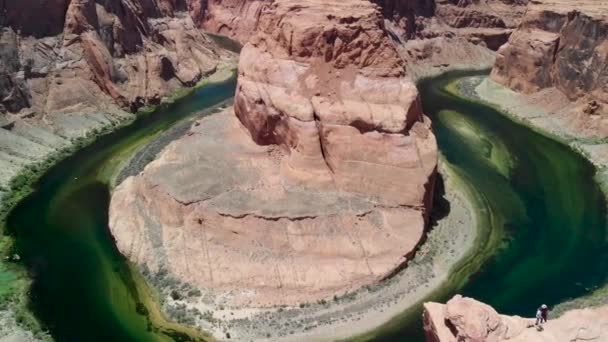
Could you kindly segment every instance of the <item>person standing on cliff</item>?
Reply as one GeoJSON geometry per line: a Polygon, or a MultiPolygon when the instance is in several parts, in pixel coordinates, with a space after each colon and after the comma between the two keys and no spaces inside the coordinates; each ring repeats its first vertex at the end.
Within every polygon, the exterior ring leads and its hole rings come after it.
{"type": "Polygon", "coordinates": [[[537,310],[536,317],[536,321],[535,325],[538,327],[541,327],[543,323],[547,322],[548,316],[548,309],[547,305],[543,304],[542,304],[540,308],[537,310]]]}

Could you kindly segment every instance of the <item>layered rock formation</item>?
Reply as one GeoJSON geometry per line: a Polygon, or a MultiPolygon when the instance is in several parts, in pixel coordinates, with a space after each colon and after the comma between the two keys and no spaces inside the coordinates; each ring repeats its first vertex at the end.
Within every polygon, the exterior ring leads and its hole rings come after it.
{"type": "Polygon", "coordinates": [[[134,0],[115,2],[87,0],[73,0],[54,3],[50,12],[57,15],[45,20],[35,20],[35,4],[8,2],[4,4],[5,22],[9,25],[2,30],[2,52],[7,62],[2,73],[6,87],[2,87],[2,110],[15,113],[25,108],[36,114],[69,111],[70,107],[104,101],[107,96],[124,108],[136,109],[143,105],[157,102],[180,86],[190,86],[214,70],[219,61],[221,52],[196,28],[187,13],[188,5],[183,1],[144,1],[134,0]]]}
{"type": "Polygon", "coordinates": [[[383,20],[378,8],[364,0],[335,1],[317,0],[277,0],[262,11],[258,25],[258,32],[244,48],[241,57],[234,111],[202,120],[187,137],[171,145],[137,177],[128,179],[114,193],[110,210],[110,225],[120,250],[131,259],[156,271],[164,269],[181,279],[213,292],[233,305],[259,306],[303,303],[342,294],[388,277],[405,262],[422,238],[431,200],[437,156],[437,146],[428,121],[422,113],[418,94],[384,29],[383,20]]]}
{"type": "Polygon", "coordinates": [[[229,36],[245,44],[249,38],[257,31],[258,22],[263,9],[273,0],[207,0],[207,7],[205,8],[204,17],[198,22],[206,29],[224,35],[229,36]]]}
{"type": "Polygon", "coordinates": [[[529,94],[548,88],[556,88],[571,100],[580,102],[579,111],[589,114],[604,114],[608,113],[608,41],[608,3],[601,1],[533,0],[530,5],[522,23],[510,38],[508,44],[504,45],[499,51],[495,66],[491,75],[492,79],[517,91],[529,94]]]}
{"type": "MultiPolygon", "coordinates": [[[[443,37],[445,38],[462,37],[476,45],[480,44],[494,50],[506,42],[513,28],[517,27],[525,10],[528,0],[484,0],[480,1],[460,0],[367,0],[378,5],[393,34],[393,38],[402,43],[409,40],[443,37]]],[[[230,36],[242,42],[246,42],[257,30],[261,14],[264,9],[272,4],[275,0],[209,0],[202,19],[197,21],[205,29],[230,36]]]]}
{"type": "Polygon", "coordinates": [[[527,1],[491,0],[474,1],[462,0],[431,0],[417,1],[373,0],[382,7],[388,28],[402,58],[408,66],[408,74],[415,79],[436,75],[449,70],[460,69],[476,69],[491,68],[494,63],[495,55],[494,51],[506,42],[513,29],[517,26],[525,10],[527,1]]]}
{"type": "Polygon", "coordinates": [[[258,31],[241,53],[235,108],[236,114],[258,144],[278,144],[290,153],[282,167],[283,177],[290,182],[310,186],[331,187],[350,192],[357,192],[383,200],[392,205],[419,207],[429,202],[425,198],[431,187],[423,187],[436,165],[436,145],[429,128],[429,122],[424,118],[417,90],[412,82],[406,77],[403,64],[383,29],[382,18],[374,6],[364,1],[310,1],[303,5],[288,1],[276,1],[261,18],[258,31]]]}
{"type": "Polygon", "coordinates": [[[9,188],[9,181],[33,163],[43,161],[47,156],[72,144],[74,140],[126,120],[131,112],[145,105],[156,104],[179,88],[193,86],[231,56],[216,46],[193,22],[190,13],[194,16],[201,11],[186,0],[124,0],[120,1],[84,0],[62,0],[50,1],[28,0],[24,1],[4,1],[0,3],[0,59],[0,124],[4,129],[0,130],[0,192],[9,188]]]}
{"type": "Polygon", "coordinates": [[[428,342],[498,342],[502,341],[523,342],[600,341],[608,341],[608,306],[568,311],[557,319],[550,318],[548,322],[544,324],[541,331],[534,326],[534,319],[500,315],[491,307],[473,299],[460,296],[456,296],[446,304],[428,303],[424,305],[424,326],[428,342]]]}

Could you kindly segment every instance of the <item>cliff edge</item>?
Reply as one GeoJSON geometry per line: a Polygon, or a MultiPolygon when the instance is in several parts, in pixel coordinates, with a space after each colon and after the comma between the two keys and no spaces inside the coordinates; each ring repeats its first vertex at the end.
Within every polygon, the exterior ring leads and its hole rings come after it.
{"type": "Polygon", "coordinates": [[[507,316],[498,314],[492,307],[470,298],[457,295],[444,305],[436,303],[424,303],[424,328],[428,342],[499,342],[503,341],[522,342],[604,341],[608,340],[608,306],[596,307],[569,311],[557,318],[550,318],[548,322],[543,325],[543,329],[538,329],[534,326],[535,320],[531,318],[524,318],[517,316],[507,316]]]}

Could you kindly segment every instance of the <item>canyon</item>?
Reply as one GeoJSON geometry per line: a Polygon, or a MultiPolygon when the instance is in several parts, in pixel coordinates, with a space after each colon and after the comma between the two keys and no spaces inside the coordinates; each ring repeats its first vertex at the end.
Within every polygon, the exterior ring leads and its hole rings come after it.
{"type": "MultiPolygon", "coordinates": [[[[169,101],[174,94],[236,68],[237,54],[224,49],[208,31],[230,37],[244,44],[238,60],[238,80],[233,103],[212,116],[198,119],[185,134],[165,147],[142,171],[118,184],[111,195],[108,226],[120,252],[149,275],[168,274],[171,279],[203,292],[204,309],[241,315],[264,310],[300,309],[345,298],[359,290],[379,286],[410,265],[429,233],[439,154],[431,121],[425,114],[415,82],[452,70],[492,68],[490,78],[475,87],[476,97],[514,112],[529,112],[532,123],[570,139],[599,166],[608,165],[608,146],[602,142],[608,135],[608,5],[602,1],[532,0],[341,0],[121,0],[56,0],[44,2],[30,0],[0,3],[0,125],[0,193],[9,194],[19,175],[80,141],[133,120],[136,112],[169,101]],[[522,111],[524,101],[535,106],[522,111]],[[45,11],[31,11],[38,5],[45,11]]],[[[424,316],[427,341],[554,341],[583,339],[605,340],[606,306],[570,311],[546,324],[542,333],[531,327],[529,319],[499,315],[494,309],[473,299],[456,296],[446,304],[426,303],[424,316]]],[[[225,335],[226,326],[202,326],[219,338],[225,335]]],[[[181,306],[183,301],[172,290],[165,300],[181,306]]]]}
{"type": "Polygon", "coordinates": [[[608,135],[608,68],[608,3],[600,1],[581,1],[575,2],[555,0],[531,1],[521,24],[510,37],[508,42],[499,49],[490,77],[495,82],[508,87],[527,96],[531,103],[537,104],[551,113],[557,124],[571,136],[602,138],[608,135]]]}

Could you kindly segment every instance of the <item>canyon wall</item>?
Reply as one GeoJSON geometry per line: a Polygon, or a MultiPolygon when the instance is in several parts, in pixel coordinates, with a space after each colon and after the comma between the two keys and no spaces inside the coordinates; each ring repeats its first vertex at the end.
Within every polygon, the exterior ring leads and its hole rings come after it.
{"type": "Polygon", "coordinates": [[[195,6],[199,1],[171,0],[51,0],[1,1],[0,4],[0,115],[0,194],[12,187],[11,180],[36,164],[72,145],[78,140],[112,126],[116,126],[132,117],[128,112],[133,112],[144,106],[157,104],[180,88],[192,86],[224,64],[230,63],[231,55],[218,47],[201,31],[192,19],[202,17],[205,10],[195,6]]]}
{"type": "MultiPolygon", "coordinates": [[[[409,40],[427,38],[461,36],[476,44],[482,44],[493,50],[497,49],[506,42],[513,28],[517,27],[524,12],[528,0],[484,0],[480,1],[464,0],[367,0],[379,6],[392,34],[392,38],[402,43],[409,40]]],[[[244,43],[256,32],[262,11],[266,7],[272,4],[274,0],[209,0],[206,8],[204,17],[199,21],[201,26],[208,30],[230,36],[244,43]]]]}
{"type": "Polygon", "coordinates": [[[398,36],[404,40],[427,38],[461,36],[477,44],[481,43],[495,51],[501,45],[505,43],[511,32],[519,23],[524,11],[527,0],[518,1],[498,0],[473,1],[469,0],[423,0],[419,1],[395,0],[372,0],[381,6],[384,14],[388,21],[392,23],[398,36]]]}
{"type": "MultiPolygon", "coordinates": [[[[606,341],[608,337],[608,332],[605,328],[608,324],[608,306],[603,306],[569,311],[558,318],[549,316],[548,322],[544,324],[542,329],[537,329],[534,318],[524,318],[517,316],[507,316],[498,314],[492,307],[472,299],[457,295],[445,304],[425,303],[424,308],[424,328],[428,342],[499,342],[503,341],[520,342],[602,341],[606,341]]],[[[532,317],[535,312],[529,313],[532,317]]]]}
{"type": "Polygon", "coordinates": [[[405,263],[423,238],[431,204],[437,160],[437,147],[428,119],[423,115],[418,93],[384,28],[383,18],[377,7],[365,0],[276,0],[261,11],[257,32],[241,52],[235,108],[199,121],[185,137],[171,144],[142,173],[123,182],[113,194],[110,209],[110,226],[119,248],[129,259],[156,272],[163,270],[183,281],[199,287],[218,305],[233,307],[295,306],[339,296],[388,277],[405,263]]]}
{"type": "Polygon", "coordinates": [[[530,4],[522,23],[510,38],[508,43],[500,49],[491,76],[493,80],[522,93],[531,94],[547,88],[555,88],[572,101],[581,102],[579,110],[589,114],[608,114],[608,35],[608,3],[600,1],[533,0],[530,4]]]}

